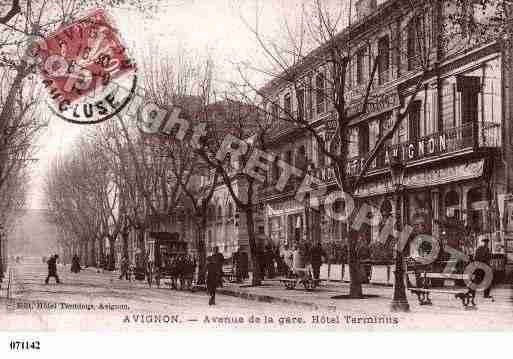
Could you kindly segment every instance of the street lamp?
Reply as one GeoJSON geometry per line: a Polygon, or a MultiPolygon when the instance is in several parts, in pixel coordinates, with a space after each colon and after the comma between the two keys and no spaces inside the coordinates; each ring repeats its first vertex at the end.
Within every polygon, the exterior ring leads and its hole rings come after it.
{"type": "MultiPolygon", "coordinates": [[[[407,300],[404,279],[403,249],[400,242],[401,234],[400,233],[396,248],[394,291],[391,306],[391,310],[395,312],[408,312],[410,308],[407,300]]],[[[390,163],[390,172],[396,196],[396,220],[398,233],[402,232],[402,210],[404,186],[403,183],[404,179],[405,167],[404,163],[397,157],[392,157],[390,163]]]]}

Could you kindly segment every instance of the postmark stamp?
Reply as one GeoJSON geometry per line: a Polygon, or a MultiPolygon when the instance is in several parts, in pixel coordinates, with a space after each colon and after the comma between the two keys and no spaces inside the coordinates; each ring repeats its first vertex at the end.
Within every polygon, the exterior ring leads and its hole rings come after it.
{"type": "Polygon", "coordinates": [[[62,27],[46,38],[33,43],[31,47],[31,55],[35,57],[42,82],[48,93],[47,103],[54,114],[67,121],[79,124],[91,124],[103,122],[118,113],[130,102],[135,89],[137,78],[137,68],[112,20],[103,10],[99,9],[69,24],[62,27]]]}

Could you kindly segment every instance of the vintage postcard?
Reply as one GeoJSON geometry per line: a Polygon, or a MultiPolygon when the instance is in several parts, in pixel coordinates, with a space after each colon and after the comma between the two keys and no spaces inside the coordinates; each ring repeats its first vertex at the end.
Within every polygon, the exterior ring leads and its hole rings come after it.
{"type": "MultiPolygon", "coordinates": [[[[75,1],[15,0],[0,3],[0,332],[214,331],[220,329],[302,331],[508,330],[512,328],[513,216],[513,53],[512,2],[497,0],[204,0],[75,1]]],[[[38,340],[10,340],[9,351],[38,351],[41,345],[38,340]]]]}

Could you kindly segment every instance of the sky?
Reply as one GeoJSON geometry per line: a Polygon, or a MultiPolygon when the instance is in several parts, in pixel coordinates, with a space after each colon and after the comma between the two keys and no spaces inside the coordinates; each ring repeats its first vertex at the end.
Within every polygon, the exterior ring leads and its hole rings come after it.
{"type": "MultiPolygon", "coordinates": [[[[217,64],[220,81],[238,80],[238,75],[233,64],[248,61],[260,67],[266,67],[267,63],[262,56],[262,51],[242,19],[251,24],[255,23],[255,8],[259,9],[259,22],[262,30],[267,38],[280,38],[284,19],[295,17],[300,8],[300,0],[171,0],[163,2],[158,11],[149,15],[143,15],[130,8],[120,8],[108,10],[114,19],[124,40],[138,63],[148,55],[158,58],[166,54],[172,56],[185,49],[193,56],[200,57],[210,53],[217,64]]],[[[39,160],[33,168],[27,204],[29,208],[44,208],[44,199],[42,195],[43,180],[48,167],[58,156],[74,150],[73,144],[89,125],[78,125],[69,123],[50,115],[51,119],[48,128],[37,143],[39,160]]],[[[264,79],[260,74],[254,74],[255,81],[263,83],[264,79]]],[[[333,0],[333,4],[338,4],[342,0],[333,0]]]]}

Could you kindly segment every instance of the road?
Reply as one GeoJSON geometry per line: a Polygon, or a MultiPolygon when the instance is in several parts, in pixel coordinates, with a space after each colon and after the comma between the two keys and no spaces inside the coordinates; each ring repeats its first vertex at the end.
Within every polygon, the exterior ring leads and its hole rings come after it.
{"type": "MultiPolygon", "coordinates": [[[[414,297],[409,298],[413,312],[405,314],[390,313],[389,306],[392,294],[392,287],[366,286],[365,293],[378,295],[377,299],[336,301],[336,311],[322,310],[314,313],[307,308],[288,303],[268,303],[227,296],[218,296],[216,306],[207,306],[208,298],[204,292],[177,291],[166,288],[150,288],[143,282],[129,282],[118,279],[116,273],[99,273],[93,269],[87,269],[77,274],[70,273],[69,266],[58,266],[62,284],[55,284],[52,277],[50,285],[44,285],[47,268],[40,258],[26,258],[19,264],[12,266],[14,275],[12,290],[13,300],[0,302],[0,328],[7,330],[139,330],[171,330],[181,328],[207,329],[214,328],[282,328],[351,329],[358,330],[373,329],[448,328],[459,329],[500,329],[513,327],[513,312],[509,289],[495,290],[496,302],[478,300],[478,311],[464,311],[458,301],[445,294],[437,297],[433,306],[419,306],[414,297]],[[320,320],[314,323],[313,316],[319,316],[320,320]],[[367,318],[375,318],[376,323],[369,322],[367,318]]],[[[263,294],[276,294],[307,301],[331,301],[328,290],[321,290],[311,293],[300,291],[289,291],[264,286],[259,289],[250,288],[263,294]]],[[[5,298],[5,281],[0,296],[5,298]]]]}
{"type": "MultiPolygon", "coordinates": [[[[229,324],[242,316],[247,323],[251,315],[262,317],[266,315],[282,315],[285,310],[277,304],[250,301],[230,296],[218,296],[216,306],[208,306],[208,298],[205,292],[176,291],[165,288],[149,288],[145,282],[130,282],[118,279],[115,273],[99,273],[89,268],[77,274],[71,273],[68,266],[59,266],[58,271],[62,284],[55,284],[53,277],[48,285],[43,284],[47,273],[47,268],[40,258],[27,258],[17,265],[13,265],[14,277],[12,288],[15,305],[11,304],[7,311],[7,315],[0,318],[0,328],[16,330],[32,328],[51,329],[84,329],[91,330],[103,328],[112,328],[161,329],[169,327],[178,323],[164,323],[169,317],[171,322],[177,316],[181,326],[202,324],[208,326],[217,326],[229,324]],[[222,320],[226,323],[216,323],[222,320]]],[[[286,310],[292,313],[301,311],[300,307],[290,306],[286,310]]],[[[7,306],[3,305],[0,311],[5,310],[7,306]]],[[[5,282],[2,294],[5,295],[5,282]]]]}

